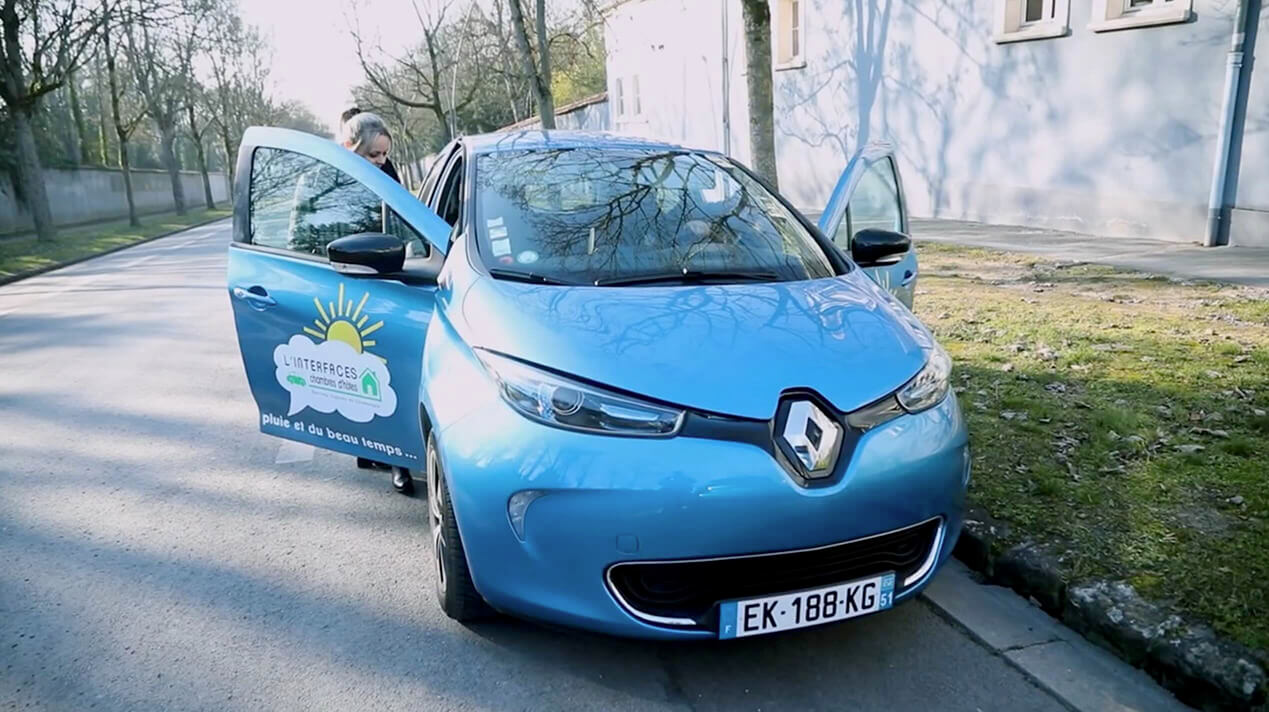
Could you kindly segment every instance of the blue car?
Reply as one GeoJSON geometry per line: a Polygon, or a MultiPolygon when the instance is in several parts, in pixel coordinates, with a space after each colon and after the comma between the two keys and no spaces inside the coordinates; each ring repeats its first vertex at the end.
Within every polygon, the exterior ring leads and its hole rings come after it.
{"type": "Polygon", "coordinates": [[[496,612],[618,635],[663,639],[734,638],[824,624],[886,609],[917,594],[948,557],[959,534],[970,463],[965,424],[949,385],[950,359],[910,310],[917,269],[896,163],[885,146],[869,146],[850,160],[817,227],[748,170],[721,154],[617,136],[552,131],[463,137],[444,148],[415,196],[367,161],[325,139],[288,130],[252,127],[245,134],[238,162],[228,286],[246,372],[264,433],[403,468],[427,479],[427,518],[439,605],[454,620],[471,621],[496,612]]]}

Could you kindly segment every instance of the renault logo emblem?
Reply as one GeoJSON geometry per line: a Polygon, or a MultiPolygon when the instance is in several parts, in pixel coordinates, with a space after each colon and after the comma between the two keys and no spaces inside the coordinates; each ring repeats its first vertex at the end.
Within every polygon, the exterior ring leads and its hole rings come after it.
{"type": "Polygon", "coordinates": [[[841,426],[826,414],[815,403],[801,398],[790,403],[780,436],[805,469],[807,478],[821,478],[830,475],[843,434],[841,426]]]}

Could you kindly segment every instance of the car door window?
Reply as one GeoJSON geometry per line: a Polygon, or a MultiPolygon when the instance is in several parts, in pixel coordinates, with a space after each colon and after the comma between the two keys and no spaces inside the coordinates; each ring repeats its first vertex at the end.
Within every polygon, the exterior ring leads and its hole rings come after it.
{"type": "Polygon", "coordinates": [[[848,204],[846,217],[839,224],[833,238],[834,242],[843,249],[848,250],[854,237],[859,231],[871,228],[902,232],[903,228],[902,205],[891,159],[887,157],[870,163],[862,175],[848,204]]]}
{"type": "Polygon", "coordinates": [[[460,156],[452,161],[446,173],[444,182],[435,207],[438,215],[450,225],[457,229],[461,220],[463,191],[462,179],[463,175],[463,162],[460,156]]]}
{"type": "Polygon", "coordinates": [[[376,194],[342,171],[315,158],[286,150],[262,147],[256,149],[252,163],[249,205],[251,244],[325,257],[327,243],[340,237],[369,232],[395,234],[407,244],[407,256],[427,255],[428,250],[425,241],[390,209],[385,209],[384,203],[376,194]]]}
{"type": "Polygon", "coordinates": [[[440,178],[451,152],[448,146],[439,153],[429,169],[416,196],[422,202],[428,204],[436,185],[440,178]]]}

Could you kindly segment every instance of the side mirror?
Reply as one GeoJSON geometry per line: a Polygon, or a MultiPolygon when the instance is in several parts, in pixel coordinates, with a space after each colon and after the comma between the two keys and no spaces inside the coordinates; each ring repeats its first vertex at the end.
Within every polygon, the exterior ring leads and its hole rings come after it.
{"type": "Polygon", "coordinates": [[[403,269],[406,250],[404,242],[398,237],[381,233],[360,233],[339,238],[327,244],[327,254],[329,262],[334,269],[340,273],[356,275],[376,275],[397,273],[403,269]]]}
{"type": "Polygon", "coordinates": [[[861,230],[854,236],[851,246],[851,255],[853,260],[862,267],[892,264],[899,261],[899,256],[908,252],[911,247],[911,240],[907,235],[889,230],[871,228],[861,230]]]}

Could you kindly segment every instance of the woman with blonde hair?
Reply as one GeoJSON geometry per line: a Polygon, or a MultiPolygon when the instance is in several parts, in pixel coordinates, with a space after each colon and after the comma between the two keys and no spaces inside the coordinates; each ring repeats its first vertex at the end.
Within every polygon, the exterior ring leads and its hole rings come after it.
{"type": "Polygon", "coordinates": [[[345,147],[372,162],[396,181],[401,181],[388,155],[391,149],[392,138],[383,119],[376,114],[362,111],[357,107],[352,107],[341,114],[339,142],[345,147]]]}

